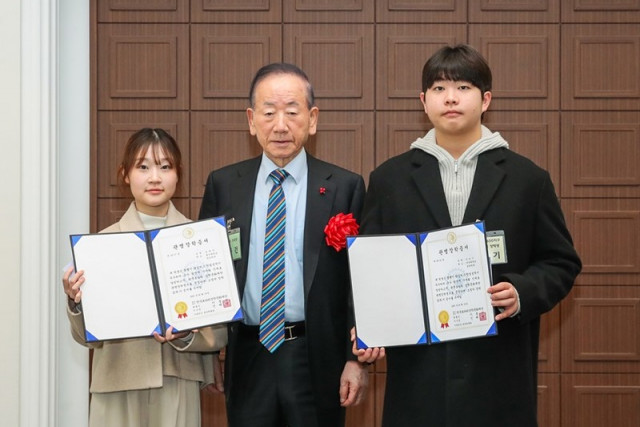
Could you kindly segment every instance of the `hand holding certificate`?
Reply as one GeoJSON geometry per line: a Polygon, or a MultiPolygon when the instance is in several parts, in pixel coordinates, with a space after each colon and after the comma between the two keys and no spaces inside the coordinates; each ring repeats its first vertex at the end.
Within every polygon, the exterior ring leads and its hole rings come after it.
{"type": "Polygon", "coordinates": [[[81,235],[70,235],[76,271],[84,270],[85,282],[82,287],[82,310],[85,328],[85,338],[87,342],[113,339],[150,336],[155,332],[162,334],[172,325],[175,331],[188,330],[242,318],[239,296],[223,217],[146,231],[81,235]]]}
{"type": "Polygon", "coordinates": [[[497,334],[491,297],[487,292],[492,283],[483,222],[429,232],[401,235],[356,236],[348,238],[348,249],[357,331],[357,348],[378,347],[417,344],[430,344],[444,341],[497,334]]]}

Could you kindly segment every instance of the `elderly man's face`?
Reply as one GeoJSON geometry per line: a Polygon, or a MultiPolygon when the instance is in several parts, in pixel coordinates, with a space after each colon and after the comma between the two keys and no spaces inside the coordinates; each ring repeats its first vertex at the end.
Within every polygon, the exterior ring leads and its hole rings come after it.
{"type": "Polygon", "coordinates": [[[282,168],[287,164],[301,151],[309,136],[315,134],[319,110],[315,106],[310,109],[307,104],[307,93],[305,80],[293,74],[273,74],[259,82],[255,89],[254,100],[254,107],[246,110],[251,134],[257,137],[258,141],[269,159],[282,168]]]}

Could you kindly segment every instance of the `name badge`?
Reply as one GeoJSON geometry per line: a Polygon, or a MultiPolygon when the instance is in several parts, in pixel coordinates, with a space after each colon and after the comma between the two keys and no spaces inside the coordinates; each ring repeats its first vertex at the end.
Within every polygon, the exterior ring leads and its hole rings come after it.
{"type": "Polygon", "coordinates": [[[235,220],[235,218],[229,218],[226,222],[229,242],[231,251],[232,259],[234,261],[241,259],[241,248],[240,229],[239,227],[231,228],[232,224],[235,220]]]}
{"type": "Polygon", "coordinates": [[[505,234],[503,230],[496,231],[487,231],[486,235],[488,254],[492,265],[500,264],[504,264],[508,262],[507,258],[506,245],[505,234]]]}
{"type": "Polygon", "coordinates": [[[241,259],[241,249],[240,232],[240,228],[228,229],[228,236],[231,250],[232,260],[237,260],[241,259]]]}

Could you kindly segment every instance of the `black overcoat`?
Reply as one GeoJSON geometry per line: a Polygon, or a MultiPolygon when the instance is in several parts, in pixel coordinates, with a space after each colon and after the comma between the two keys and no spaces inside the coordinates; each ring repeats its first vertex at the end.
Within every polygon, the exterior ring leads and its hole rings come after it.
{"type": "MultiPolygon", "coordinates": [[[[498,336],[419,346],[387,348],[387,378],[383,417],[383,426],[519,426],[536,426],[536,380],[540,315],[552,309],[570,290],[582,265],[576,253],[548,173],[527,159],[505,148],[498,148],[480,154],[463,223],[484,219],[487,231],[501,230],[505,233],[508,263],[492,266],[493,282],[507,281],[512,283],[519,293],[521,308],[520,315],[498,322],[498,336]]],[[[362,234],[374,234],[419,232],[452,226],[437,160],[422,150],[413,149],[387,161],[372,172],[363,212],[362,234]]]]}

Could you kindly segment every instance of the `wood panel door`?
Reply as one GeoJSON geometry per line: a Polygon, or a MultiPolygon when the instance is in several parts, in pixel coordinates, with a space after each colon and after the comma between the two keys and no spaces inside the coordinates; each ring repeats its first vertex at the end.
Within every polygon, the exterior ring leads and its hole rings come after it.
{"type": "MultiPolygon", "coordinates": [[[[261,153],[258,145],[247,132],[246,110],[249,84],[255,70],[272,61],[289,61],[302,67],[313,81],[321,112],[317,134],[306,147],[314,155],[368,177],[374,167],[390,157],[408,150],[409,143],[431,128],[419,102],[421,68],[429,55],[444,44],[467,42],[482,51],[494,73],[493,103],[485,117],[486,125],[506,137],[512,149],[527,156],[550,173],[585,268],[570,295],[558,307],[543,316],[539,360],[539,422],[541,426],[635,425],[640,417],[640,159],[640,5],[639,1],[575,0],[245,0],[91,0],[92,120],[91,224],[94,232],[119,219],[128,201],[115,187],[115,168],[121,147],[132,130],[145,126],[164,127],[176,138],[184,153],[186,174],[175,199],[181,212],[196,218],[206,177],[211,170],[261,153]]],[[[387,366],[383,360],[371,368],[367,403],[346,412],[349,427],[380,426],[387,366]]],[[[224,401],[221,396],[202,394],[203,426],[226,426],[224,401]]]]}

